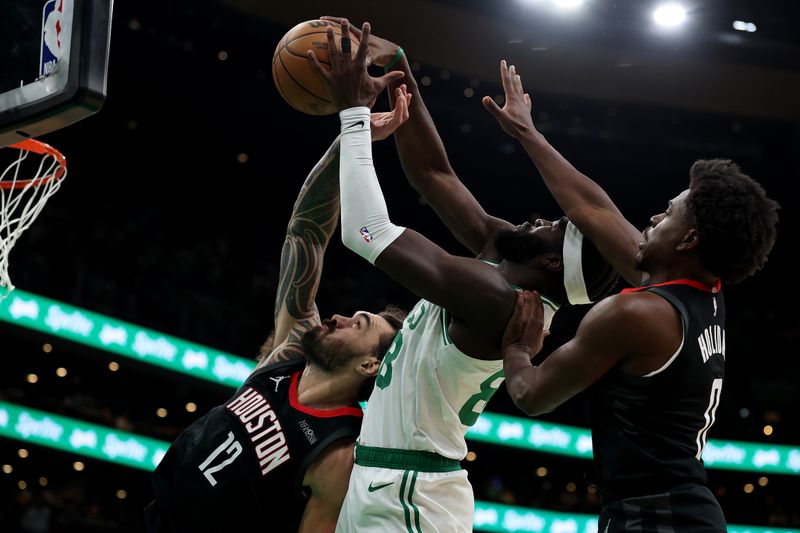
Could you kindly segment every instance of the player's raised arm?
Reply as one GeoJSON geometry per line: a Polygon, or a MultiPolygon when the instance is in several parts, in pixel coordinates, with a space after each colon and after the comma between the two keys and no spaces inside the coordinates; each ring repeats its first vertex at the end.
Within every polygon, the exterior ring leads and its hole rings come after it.
{"type": "MultiPolygon", "coordinates": [[[[301,342],[302,334],[321,322],[315,301],[322,270],[324,253],[338,222],[339,214],[339,137],[333,143],[312,170],[301,187],[289,221],[281,255],[279,282],[275,305],[275,330],[273,346],[269,354],[260,360],[258,367],[295,357],[303,357],[301,342]]],[[[408,103],[411,97],[400,90],[395,108],[389,112],[372,114],[369,119],[372,126],[372,140],[381,140],[392,134],[408,117],[408,103]]]]}
{"type": "Polygon", "coordinates": [[[336,228],[339,212],[338,166],[339,158],[339,142],[337,138],[308,175],[300,190],[289,221],[281,253],[279,281],[274,309],[275,337],[273,351],[259,362],[259,366],[303,355],[300,340],[304,332],[321,322],[315,300],[322,269],[324,252],[336,228]]]}
{"type": "Polygon", "coordinates": [[[631,285],[638,286],[642,279],[642,273],[636,270],[634,266],[639,244],[642,240],[641,232],[626,220],[604,190],[595,182],[578,170],[547,142],[543,135],[535,129],[531,113],[531,97],[524,91],[520,78],[513,65],[509,67],[504,59],[500,65],[501,77],[505,94],[505,104],[502,109],[488,96],[483,98],[484,105],[495,117],[506,132],[520,142],[538,169],[546,185],[568,217],[583,234],[590,239],[613,266],[631,285]]]}
{"type": "MultiPolygon", "coordinates": [[[[450,164],[444,145],[431,116],[423,101],[403,49],[394,43],[373,35],[368,35],[369,52],[372,63],[389,70],[404,72],[404,78],[393,81],[390,87],[390,95],[394,105],[395,89],[403,83],[413,97],[410,106],[410,119],[394,134],[401,163],[410,184],[434,210],[455,237],[475,255],[479,255],[492,240],[497,228],[513,228],[509,222],[489,215],[459,179],[450,164]]],[[[350,31],[360,40],[362,36],[360,30],[351,27],[350,31]]],[[[340,24],[340,17],[321,17],[340,24]]]]}
{"type": "MultiPolygon", "coordinates": [[[[402,77],[402,73],[392,71],[380,78],[372,78],[366,71],[367,38],[362,39],[355,60],[349,56],[350,39],[342,39],[342,52],[337,52],[332,30],[328,31],[328,45],[331,52],[331,70],[323,69],[311,52],[310,57],[325,80],[329,95],[340,110],[342,159],[341,163],[342,238],[345,245],[386,272],[416,294],[448,309],[467,324],[479,330],[489,338],[496,336],[499,345],[500,335],[513,308],[514,291],[495,268],[472,259],[451,256],[419,233],[394,225],[389,219],[385,201],[373,166],[368,124],[369,106],[389,81],[402,77]]],[[[342,35],[348,35],[347,22],[342,22],[342,35]]],[[[368,36],[369,26],[365,23],[364,34],[368,36]]]]}

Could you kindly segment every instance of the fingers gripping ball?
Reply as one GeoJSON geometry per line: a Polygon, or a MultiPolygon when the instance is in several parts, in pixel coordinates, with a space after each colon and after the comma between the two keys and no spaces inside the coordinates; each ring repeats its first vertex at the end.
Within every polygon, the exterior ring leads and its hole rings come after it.
{"type": "MultiPolygon", "coordinates": [[[[336,108],[328,97],[322,79],[313,69],[311,63],[306,56],[308,50],[313,50],[320,63],[325,67],[330,67],[327,37],[327,27],[333,27],[336,45],[341,47],[341,37],[340,26],[331,22],[319,20],[310,20],[297,25],[287,32],[278,45],[274,53],[272,65],[272,72],[275,85],[283,99],[294,108],[304,113],[315,115],[328,115],[336,112],[336,108]]],[[[358,39],[351,34],[351,53],[354,57],[359,44],[358,39]]]]}

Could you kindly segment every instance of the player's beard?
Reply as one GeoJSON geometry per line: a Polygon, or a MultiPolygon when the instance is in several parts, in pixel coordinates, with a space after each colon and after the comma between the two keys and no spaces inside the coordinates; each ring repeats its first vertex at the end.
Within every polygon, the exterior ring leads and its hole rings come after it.
{"type": "Polygon", "coordinates": [[[326,328],[323,326],[316,326],[302,335],[301,344],[308,362],[328,373],[332,373],[345,366],[347,362],[353,359],[357,354],[343,347],[341,342],[330,339],[326,333],[326,328]]]}
{"type": "Polygon", "coordinates": [[[646,239],[642,247],[641,244],[637,254],[634,261],[634,267],[637,271],[645,273],[649,273],[649,261],[648,257],[647,248],[648,241],[646,239]]]}
{"type": "Polygon", "coordinates": [[[545,242],[527,229],[519,228],[512,229],[501,229],[496,232],[494,239],[494,243],[497,250],[504,260],[520,263],[530,260],[539,255],[550,252],[545,242]]]}

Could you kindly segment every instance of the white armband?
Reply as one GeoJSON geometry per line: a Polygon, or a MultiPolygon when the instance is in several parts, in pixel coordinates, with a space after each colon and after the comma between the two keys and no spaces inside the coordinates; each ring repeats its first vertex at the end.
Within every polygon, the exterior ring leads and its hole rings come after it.
{"type": "Polygon", "coordinates": [[[340,150],[340,189],[342,242],[349,248],[373,264],[382,251],[392,243],[403,232],[405,228],[394,225],[389,219],[386,203],[379,184],[372,160],[370,124],[370,109],[366,107],[355,107],[344,110],[339,113],[341,123],[340,150]]]}

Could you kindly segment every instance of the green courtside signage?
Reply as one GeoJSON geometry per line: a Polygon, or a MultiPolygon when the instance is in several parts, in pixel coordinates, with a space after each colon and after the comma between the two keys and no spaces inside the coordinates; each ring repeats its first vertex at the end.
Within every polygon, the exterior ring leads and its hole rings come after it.
{"type": "MultiPolygon", "coordinates": [[[[17,289],[0,304],[0,320],[39,331],[119,355],[232,387],[238,387],[255,367],[254,361],[216,350],[17,289]]],[[[469,430],[466,437],[471,440],[587,459],[592,458],[592,445],[590,433],[587,429],[547,423],[524,418],[484,412],[469,430]]],[[[796,447],[729,441],[709,440],[702,456],[708,468],[800,475],[800,448],[796,447]]]]}
{"type": "MultiPolygon", "coordinates": [[[[0,402],[0,436],[36,444],[114,463],[149,471],[153,470],[163,456],[169,444],[161,441],[5,402],[0,402]]],[[[475,531],[519,533],[597,533],[597,516],[584,514],[570,514],[529,508],[515,507],[476,500],[474,523],[475,531]]],[[[800,533],[800,530],[732,525],[728,524],[729,533],[800,533]]]]}
{"type": "Polygon", "coordinates": [[[0,401],[0,437],[6,437],[43,446],[141,469],[153,470],[166,452],[169,443],[45,412],[0,401]]]}
{"type": "Polygon", "coordinates": [[[235,387],[239,386],[256,366],[252,361],[95,313],[19,290],[15,290],[0,305],[0,320],[26,327],[102,350],[204,379],[235,387]]]}

